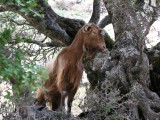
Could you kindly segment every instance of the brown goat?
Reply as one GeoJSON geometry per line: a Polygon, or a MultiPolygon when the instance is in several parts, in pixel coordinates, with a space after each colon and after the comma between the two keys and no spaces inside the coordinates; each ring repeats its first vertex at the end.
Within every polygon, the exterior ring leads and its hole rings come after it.
{"type": "Polygon", "coordinates": [[[35,104],[38,105],[45,107],[45,103],[47,99],[48,104],[51,108],[53,110],[59,109],[62,110],[64,106],[65,97],[68,97],[67,105],[68,109],[67,110],[70,114],[71,110],[72,102],[79,85],[82,78],[83,69],[82,58],[85,54],[88,56],[92,56],[95,52],[99,51],[103,51],[106,47],[105,48],[105,43],[103,37],[103,30],[94,24],[91,23],[84,25],[78,32],[75,38],[70,46],[64,48],[59,54],[54,62],[53,62],[47,67],[49,72],[49,78],[45,83],[44,87],[45,87],[47,91],[45,93],[43,90],[39,89],[37,90],[36,97],[37,101],[35,101],[35,104]]]}

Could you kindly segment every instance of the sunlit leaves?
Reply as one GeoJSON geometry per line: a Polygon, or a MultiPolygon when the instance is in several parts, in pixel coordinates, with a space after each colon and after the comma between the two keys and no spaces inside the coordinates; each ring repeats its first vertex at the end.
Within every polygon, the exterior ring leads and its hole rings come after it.
{"type": "Polygon", "coordinates": [[[24,15],[28,15],[30,11],[28,8],[21,8],[20,11],[24,13],[26,14],[24,15]]]}
{"type": "MultiPolygon", "coordinates": [[[[44,83],[44,81],[48,79],[48,75],[46,69],[43,67],[36,64],[38,58],[38,60],[40,59],[38,50],[37,49],[37,45],[36,48],[31,46],[35,45],[33,44],[26,44],[26,42],[31,42],[32,40],[37,38],[37,32],[33,27],[29,26],[29,23],[25,21],[25,19],[19,16],[15,13],[6,11],[1,14],[0,15],[0,83],[4,82],[11,83],[11,89],[13,90],[7,90],[7,94],[4,96],[7,98],[13,98],[11,93],[14,92],[15,97],[20,96],[28,87],[31,92],[32,92],[36,90],[40,85],[44,83]],[[11,80],[13,80],[15,84],[13,84],[11,80]],[[33,58],[36,56],[36,60],[33,58]]],[[[27,15],[43,17],[42,12],[44,11],[37,2],[37,0],[8,0],[6,1],[0,0],[0,5],[5,3],[5,5],[13,5],[23,13],[23,14],[27,15]]]]}
{"type": "MultiPolygon", "coordinates": [[[[9,45],[10,42],[12,41],[13,33],[15,29],[10,29],[8,26],[7,28],[3,28],[5,29],[0,33],[0,78],[2,79],[0,82],[1,83],[5,81],[7,81],[14,80],[14,84],[12,84],[12,88],[15,94],[18,95],[19,95],[24,92],[25,89],[23,88],[28,88],[32,91],[34,91],[41,83],[42,85],[42,81],[47,79],[47,75],[48,76],[45,68],[40,66],[37,66],[34,61],[26,62],[26,60],[27,60],[24,52],[20,49],[16,49],[16,46],[9,45]]],[[[16,39],[20,41],[22,39],[17,35],[16,39]]],[[[8,99],[11,94],[8,93],[6,96],[8,99]]]]}
{"type": "Polygon", "coordinates": [[[34,62],[29,64],[22,63],[22,62],[24,59],[24,57],[21,51],[18,50],[14,52],[13,57],[14,55],[14,60],[11,60],[6,57],[8,56],[2,55],[0,58],[0,74],[3,79],[3,81],[7,81],[13,79],[15,80],[15,84],[12,86],[15,93],[19,94],[22,93],[25,87],[30,88],[31,91],[34,91],[37,87],[37,86],[41,84],[41,81],[47,79],[46,69],[44,67],[36,66],[36,64],[34,62]]]}
{"type": "MultiPolygon", "coordinates": [[[[26,15],[31,14],[35,16],[43,17],[43,14],[37,11],[37,7],[39,11],[39,8],[42,8],[39,6],[38,8],[38,0],[14,0],[16,1],[10,0],[5,1],[7,0],[1,0],[0,3],[0,4],[4,4],[5,3],[9,5],[13,5],[18,6],[18,7],[20,10],[22,12],[26,15]]],[[[44,4],[47,5],[45,0],[44,0],[44,4]]]]}
{"type": "Polygon", "coordinates": [[[37,6],[38,5],[36,1],[34,0],[30,0],[26,2],[28,7],[33,8],[37,6]]]}
{"type": "Polygon", "coordinates": [[[23,0],[15,0],[15,2],[16,2],[18,6],[23,6],[24,8],[25,4],[21,1],[23,0]]]}

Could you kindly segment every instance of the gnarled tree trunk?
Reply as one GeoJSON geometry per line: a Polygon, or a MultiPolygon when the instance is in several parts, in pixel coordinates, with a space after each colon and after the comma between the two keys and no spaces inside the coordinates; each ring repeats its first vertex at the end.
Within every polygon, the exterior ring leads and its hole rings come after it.
{"type": "MultiPolygon", "coordinates": [[[[148,56],[143,52],[145,44],[144,40],[146,36],[153,21],[146,21],[144,17],[134,9],[133,5],[127,0],[111,0],[113,1],[104,0],[107,10],[110,9],[112,16],[112,22],[115,34],[115,43],[111,51],[109,56],[107,52],[106,55],[100,55],[96,56],[90,65],[90,67],[86,66],[89,80],[93,89],[97,84],[101,86],[102,81],[109,81],[115,88],[120,89],[121,96],[128,94],[126,99],[131,100],[133,104],[128,105],[128,111],[130,115],[129,119],[134,120],[138,120],[142,119],[149,120],[160,120],[160,99],[156,92],[149,89],[151,84],[150,79],[150,70],[151,66],[149,62],[148,56]],[[98,77],[97,74],[101,74],[99,75],[103,77],[98,77]],[[98,80],[100,82],[94,82],[98,80]]],[[[151,77],[153,77],[154,72],[151,72],[151,77]]],[[[151,63],[156,60],[154,59],[151,63]]]]}

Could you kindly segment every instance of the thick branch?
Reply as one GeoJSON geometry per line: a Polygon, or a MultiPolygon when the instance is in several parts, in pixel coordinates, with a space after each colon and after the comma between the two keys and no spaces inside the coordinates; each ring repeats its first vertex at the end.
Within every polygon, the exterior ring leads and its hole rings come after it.
{"type": "Polygon", "coordinates": [[[89,23],[93,23],[97,24],[99,22],[100,16],[100,0],[94,0],[93,5],[93,10],[92,15],[89,21],[89,23]]]}
{"type": "Polygon", "coordinates": [[[106,6],[107,2],[104,0],[103,0],[103,4],[104,3],[108,13],[108,15],[103,18],[99,23],[98,25],[102,28],[103,28],[107,25],[112,23],[112,13],[110,7],[108,7],[106,6]]]}
{"type": "Polygon", "coordinates": [[[19,7],[17,6],[13,6],[7,5],[5,4],[1,6],[5,11],[11,11],[15,12],[19,14],[23,17],[34,27],[41,33],[45,34],[48,37],[52,39],[53,45],[58,46],[63,46],[68,45],[71,43],[80,27],[82,27],[85,23],[85,22],[81,20],[65,18],[58,15],[53,11],[49,5],[43,4],[43,1],[41,1],[37,7],[33,9],[38,10],[40,9],[38,8],[42,8],[45,10],[40,13],[44,15],[44,17],[36,16],[33,15],[35,14],[30,12],[28,15],[26,15],[22,12],[21,12],[19,7]]]}

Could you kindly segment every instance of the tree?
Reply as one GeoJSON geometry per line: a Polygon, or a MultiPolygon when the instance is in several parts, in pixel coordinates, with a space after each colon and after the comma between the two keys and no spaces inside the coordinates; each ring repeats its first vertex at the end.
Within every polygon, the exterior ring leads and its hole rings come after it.
{"type": "MultiPolygon", "coordinates": [[[[159,3],[160,2],[156,1],[156,7],[152,5],[150,0],[147,7],[154,8],[150,11],[148,11],[150,15],[145,14],[145,16],[141,15],[147,11],[142,8],[146,1],[137,1],[134,3],[130,3],[132,2],[126,0],[122,1],[118,0],[108,1],[104,1],[106,6],[107,10],[109,10],[112,17],[112,23],[114,28],[115,36],[115,43],[113,48],[110,52],[111,59],[106,61],[105,65],[102,64],[103,69],[100,73],[104,70],[104,75],[103,80],[112,82],[115,87],[120,87],[121,94],[125,94],[130,93],[126,99],[129,99],[137,102],[133,102],[133,104],[128,107],[131,115],[129,118],[134,120],[137,119],[160,119],[159,112],[159,97],[156,93],[149,89],[149,86],[155,87],[150,82],[150,77],[155,80],[150,73],[150,68],[149,61],[147,56],[144,52],[145,42],[145,38],[149,31],[149,29],[158,16],[157,11],[158,13],[159,7],[159,3]],[[141,6],[141,11],[139,7],[140,7],[141,6]]],[[[95,76],[91,75],[92,80],[96,78],[95,76]]],[[[158,62],[158,56],[157,59],[158,62]]]]}
{"type": "MultiPolygon", "coordinates": [[[[136,0],[103,0],[103,1],[108,12],[108,14],[105,18],[100,21],[100,0],[94,0],[93,5],[93,12],[89,22],[93,22],[103,28],[107,25],[111,23],[113,25],[115,36],[115,44],[106,33],[105,37],[106,45],[110,52],[95,56],[94,61],[85,61],[85,65],[88,78],[91,85],[91,89],[95,89],[98,85],[98,90],[101,91],[101,87],[104,81],[111,85],[120,90],[120,95],[125,97],[125,99],[118,102],[122,103],[127,100],[133,101],[125,106],[128,108],[128,113],[129,119],[135,120],[146,119],[144,120],[150,119],[148,120],[160,119],[159,90],[159,86],[154,84],[158,81],[159,70],[156,66],[159,62],[159,56],[155,58],[154,54],[157,48],[156,47],[152,50],[148,50],[145,46],[145,42],[146,36],[149,32],[151,25],[156,21],[159,16],[160,9],[160,5],[159,0],[152,1],[136,0]],[[151,72],[151,64],[154,66],[151,72]]],[[[8,11],[16,12],[24,18],[30,26],[32,26],[40,32],[52,40],[48,42],[32,40],[25,40],[24,42],[37,44],[42,47],[61,47],[67,45],[69,45],[72,41],[79,28],[83,26],[86,23],[82,20],[65,18],[60,16],[54,12],[45,0],[33,0],[21,1],[17,0],[13,1],[5,1],[1,2],[0,10],[1,12],[8,11]]],[[[8,41],[12,44],[16,44],[23,41],[18,41],[8,41]]]]}

